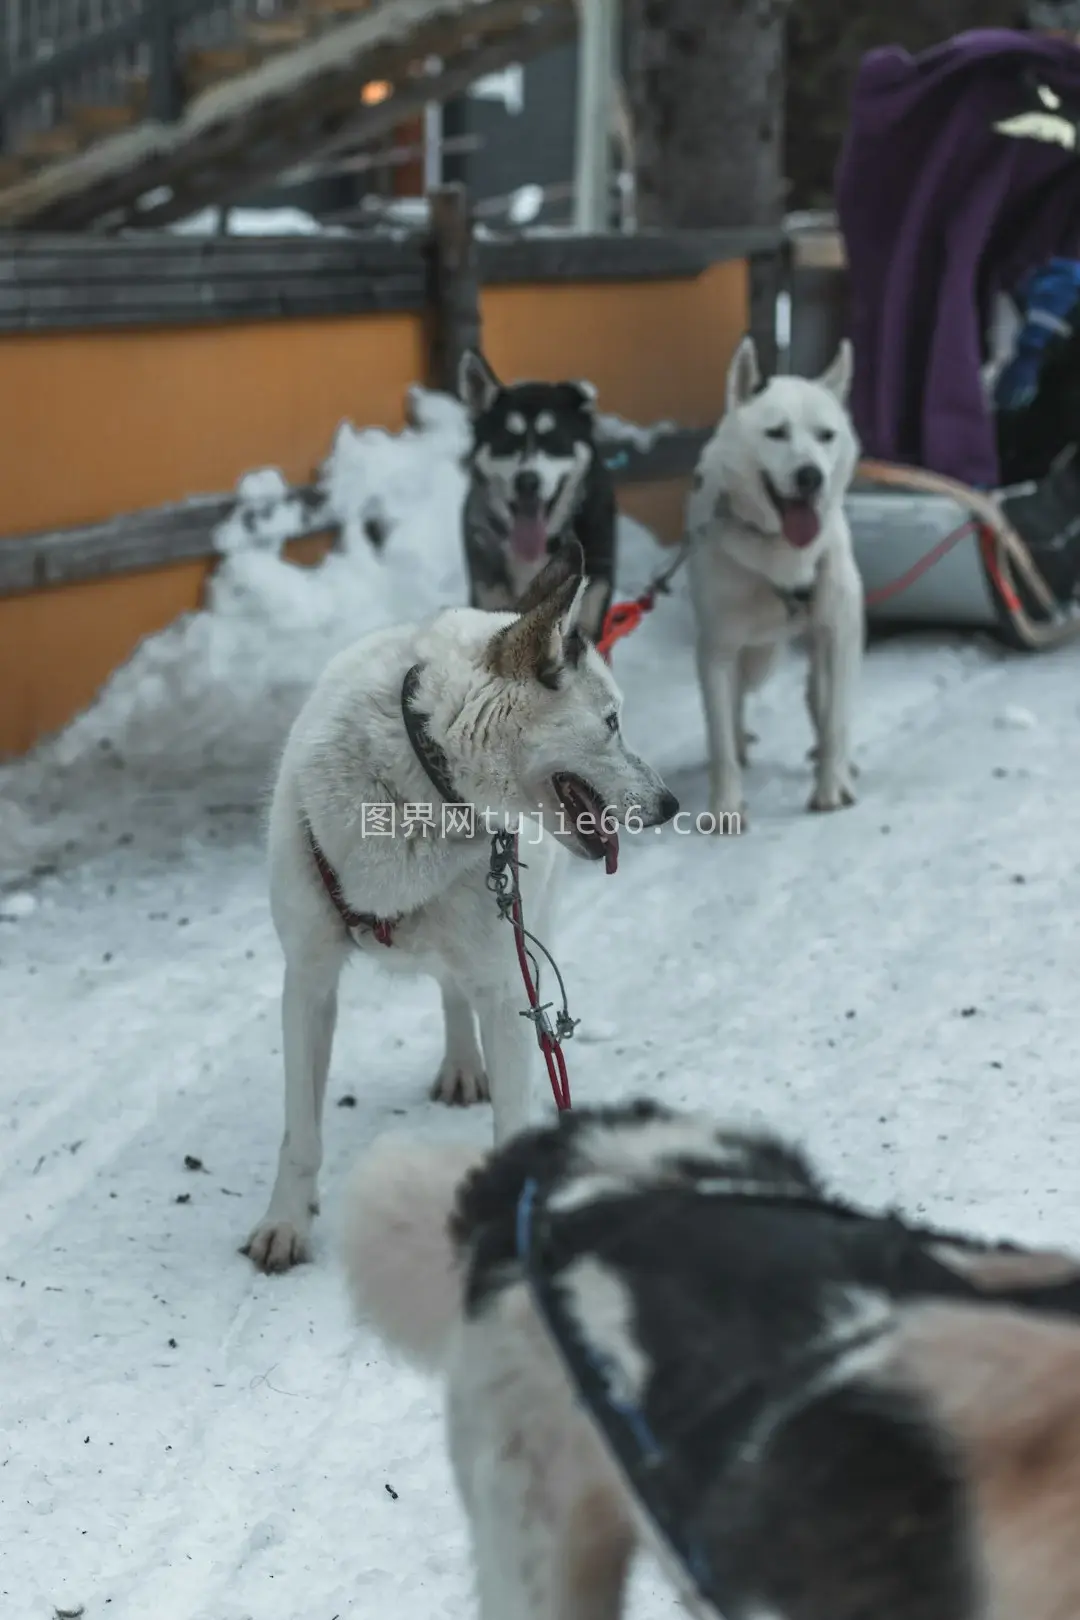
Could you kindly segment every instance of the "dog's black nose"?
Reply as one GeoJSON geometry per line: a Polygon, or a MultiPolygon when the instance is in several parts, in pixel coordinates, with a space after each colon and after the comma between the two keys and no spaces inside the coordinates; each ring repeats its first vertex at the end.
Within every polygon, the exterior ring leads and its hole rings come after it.
{"type": "Polygon", "coordinates": [[[666,789],[660,798],[659,812],[660,824],[664,824],[673,819],[679,810],[679,802],[675,795],[666,789]]]}
{"type": "Polygon", "coordinates": [[[813,464],[803,464],[796,469],[794,480],[796,489],[800,497],[808,500],[819,493],[824,483],[824,477],[819,467],[813,464]]]}
{"type": "Polygon", "coordinates": [[[521,471],[514,477],[514,491],[518,499],[525,501],[536,501],[540,494],[540,480],[538,474],[532,471],[521,471]]]}

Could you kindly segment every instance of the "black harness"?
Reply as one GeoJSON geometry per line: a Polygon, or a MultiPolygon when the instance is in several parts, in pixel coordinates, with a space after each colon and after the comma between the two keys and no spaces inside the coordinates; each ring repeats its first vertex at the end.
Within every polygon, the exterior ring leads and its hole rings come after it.
{"type": "MultiPolygon", "coordinates": [[[[417,712],[413,706],[423,665],[417,663],[406,672],[401,689],[401,711],[406,734],[415,755],[432,785],[446,804],[456,806],[461,804],[454,787],[446,753],[430,734],[427,717],[417,712]]],[[[338,876],[317,841],[309,822],[304,818],[304,831],[312,859],[328,897],[349,934],[359,931],[371,932],[379,943],[387,947],[393,946],[393,930],[402,920],[402,915],[384,919],[372,913],[354,910],[347,903],[338,876]]]]}
{"type": "MultiPolygon", "coordinates": [[[[657,1437],[639,1403],[619,1393],[619,1369],[583,1337],[569,1311],[560,1284],[561,1275],[576,1257],[571,1245],[561,1244],[555,1228],[559,1218],[546,1209],[546,1191],[534,1177],[523,1188],[516,1210],[516,1251],[534,1304],[570,1380],[604,1438],[630,1490],[652,1522],[675,1562],[682,1568],[698,1598],[710,1606],[718,1620],[740,1611],[743,1595],[730,1591],[714,1569],[693,1523],[693,1505],[681,1461],[657,1437]]],[[[830,1341],[826,1348],[812,1346],[795,1356],[764,1388],[755,1370],[715,1391],[709,1402],[710,1412],[730,1412],[734,1436],[747,1438],[766,1411],[798,1403],[828,1371],[851,1352],[875,1342],[887,1329],[876,1325],[830,1341]]],[[[856,1221],[861,1213],[796,1187],[787,1192],[777,1188],[744,1192],[724,1190],[725,1202],[832,1213],[856,1221]]],[[[897,1237],[907,1246],[908,1233],[897,1220],[897,1237]]]]}
{"type": "MultiPolygon", "coordinates": [[[[740,1612],[747,1594],[730,1590],[730,1580],[712,1567],[697,1518],[701,1495],[674,1447],[657,1435],[639,1401],[626,1394],[624,1371],[587,1339],[569,1304],[562,1279],[577,1259],[602,1252],[595,1240],[583,1248],[574,1242],[573,1214],[549,1210],[547,1197],[561,1185],[557,1179],[549,1185],[534,1177],[526,1182],[515,1209],[515,1252],[534,1304],[570,1382],[600,1432],[627,1485],[698,1596],[720,1618],[740,1612]]],[[[772,1186],[699,1193],[728,1203],[828,1215],[845,1222],[873,1224],[872,1242],[879,1287],[888,1299],[923,1293],[986,1302],[988,1294],[932,1255],[934,1244],[947,1244],[976,1253],[1023,1253],[1011,1244],[985,1245],[967,1237],[911,1226],[896,1215],[875,1216],[801,1186],[772,1186]]],[[[805,1344],[763,1377],[759,1368],[750,1367],[709,1390],[708,1417],[724,1416],[724,1452],[736,1467],[744,1448],[814,1394],[817,1386],[846,1357],[877,1342],[891,1330],[887,1319],[852,1325],[851,1331],[822,1344],[805,1344]]],[[[1080,1313],[1080,1292],[1074,1280],[1069,1286],[995,1291],[996,1300],[1058,1311],[1074,1318],[1080,1313]]],[[[703,1416],[689,1413],[687,1429],[703,1416]]]]}

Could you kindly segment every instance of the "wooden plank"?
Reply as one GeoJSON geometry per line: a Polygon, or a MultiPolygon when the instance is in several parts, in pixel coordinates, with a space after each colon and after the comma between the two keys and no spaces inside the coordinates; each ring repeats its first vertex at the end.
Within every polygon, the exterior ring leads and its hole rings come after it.
{"type": "MultiPolygon", "coordinates": [[[[0,539],[0,596],[215,557],[214,532],[237,510],[237,497],[230,495],[205,497],[146,511],[124,514],[104,523],[0,539]]],[[[711,430],[681,430],[657,435],[645,450],[628,441],[605,440],[601,448],[617,487],[689,479],[711,430]]],[[[335,527],[318,486],[307,484],[290,490],[285,500],[298,502],[302,513],[295,538],[321,534],[335,527]]]]}
{"type": "Polygon", "coordinates": [[[15,156],[32,159],[65,157],[78,153],[85,143],[85,136],[78,130],[66,125],[56,125],[50,128],[31,132],[22,137],[15,152],[15,156]]]}
{"type": "Polygon", "coordinates": [[[68,104],[66,115],[71,125],[83,135],[96,138],[130,127],[137,121],[139,115],[135,107],[129,103],[97,104],[68,104]]]}
{"type": "Polygon", "coordinates": [[[350,314],[421,310],[425,303],[425,264],[418,242],[402,244],[384,240],[309,238],[195,239],[168,237],[150,245],[138,240],[96,245],[85,239],[33,239],[31,244],[0,238],[0,331],[169,323],[191,323],[288,315],[350,314]]]}
{"type": "Polygon", "coordinates": [[[198,309],[185,302],[167,308],[155,303],[140,309],[133,300],[119,300],[114,307],[72,305],[43,313],[28,310],[0,314],[0,332],[35,332],[120,329],[144,326],[190,326],[216,321],[235,323],[290,317],[297,318],[418,313],[423,307],[423,293],[376,287],[368,288],[369,296],[364,298],[352,287],[335,294],[321,292],[308,298],[294,291],[237,299],[235,303],[224,300],[212,307],[198,309]]]}
{"type": "Polygon", "coordinates": [[[692,477],[702,450],[714,431],[712,427],[704,429],[679,429],[657,434],[645,449],[630,441],[607,440],[601,442],[601,451],[616,487],[688,479],[692,477]]]}
{"type": "Polygon", "coordinates": [[[782,229],[752,228],[737,230],[662,232],[645,231],[631,235],[551,236],[482,241],[477,245],[484,282],[495,284],[573,280],[674,279],[696,277],[712,264],[778,251],[784,240],[782,229]]]}
{"type": "MultiPolygon", "coordinates": [[[[27,326],[116,324],[129,303],[142,320],[161,319],[205,321],[278,312],[413,310],[423,307],[425,279],[430,273],[420,236],[402,242],[373,236],[276,238],[193,238],[161,234],[101,240],[90,236],[0,235],[0,330],[27,326]]],[[[477,244],[479,268],[486,283],[690,278],[724,257],[740,257],[760,240],[760,233],[689,233],[689,242],[676,233],[650,233],[642,238],[617,236],[477,244]]]]}
{"type": "Polygon", "coordinates": [[[303,7],[305,11],[325,19],[352,15],[369,10],[373,0],[303,0],[303,7]]]}
{"type": "MultiPolygon", "coordinates": [[[[216,556],[214,533],[237,509],[236,496],[207,496],[175,505],[123,515],[100,524],[0,539],[0,596],[172,565],[180,562],[216,556]]],[[[297,501],[304,515],[293,538],[300,538],[338,527],[328,520],[322,496],[313,485],[291,489],[288,499],[297,501]]]]}
{"type": "Polygon", "coordinates": [[[303,11],[295,14],[266,18],[248,18],[244,23],[244,32],[247,39],[257,46],[272,48],[288,48],[304,42],[318,26],[314,18],[303,11]]]}
{"type": "Polygon", "coordinates": [[[88,311],[100,309],[104,315],[126,304],[142,313],[159,310],[163,316],[185,310],[195,317],[201,309],[218,318],[227,310],[229,314],[279,305],[318,306],[321,302],[350,303],[359,314],[368,309],[419,309],[425,302],[425,285],[419,270],[361,279],[346,268],[340,272],[279,277],[255,275],[208,279],[195,285],[176,279],[148,283],[129,278],[84,287],[71,283],[37,284],[31,291],[16,284],[0,284],[0,313],[10,317],[24,313],[44,316],[63,311],[66,303],[88,311]]]}
{"type": "Polygon", "coordinates": [[[249,275],[264,268],[267,276],[349,271],[361,276],[420,271],[424,263],[419,236],[404,242],[376,236],[198,237],[158,233],[100,240],[90,236],[44,237],[0,234],[0,282],[75,282],[129,278],[188,279],[205,276],[249,275]]]}

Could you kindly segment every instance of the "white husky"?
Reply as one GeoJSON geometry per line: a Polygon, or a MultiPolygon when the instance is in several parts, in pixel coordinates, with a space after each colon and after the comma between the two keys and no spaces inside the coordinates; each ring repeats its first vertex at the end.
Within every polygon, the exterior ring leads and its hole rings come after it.
{"type": "Polygon", "coordinates": [[[859,445],[845,406],[852,374],[852,350],[845,340],[829,369],[816,380],[781,375],[762,385],[754,341],[746,337],[735,354],[728,375],[726,413],[701,456],[688,506],[689,564],[698,630],[698,662],[708,730],[711,810],[718,830],[743,813],[742,767],[746,762],[745,695],[765,682],[786,642],[810,634],[809,710],[816,735],[816,782],[809,808],[828,812],[853,803],[852,716],[863,648],[863,593],[843,504],[858,461],[859,445]]]}
{"type": "Polygon", "coordinates": [[[307,1258],[322,1154],[321,1125],[342,966],[356,948],[385,967],[435,976],[442,986],[447,1048],[432,1094],[449,1103],[493,1102],[496,1143],[530,1124],[535,1031],[520,1012],[524,997],[512,933],[487,886],[491,833],[524,820],[522,894],[527,927],[545,940],[558,843],[613,870],[619,848],[616,828],[632,811],[646,828],[669,820],[679,807],[655,771],[627,749],[620,730],[620,694],[606,665],[577,629],[584,588],[581,547],[565,545],[534,583],[518,614],[446,609],[427,624],[377,631],[332,660],[298,718],[286,745],[272,805],[269,838],[271,911],[286,959],[282,1009],[285,1080],[285,1132],[270,1206],[244,1249],[259,1269],[281,1271],[307,1258]]]}

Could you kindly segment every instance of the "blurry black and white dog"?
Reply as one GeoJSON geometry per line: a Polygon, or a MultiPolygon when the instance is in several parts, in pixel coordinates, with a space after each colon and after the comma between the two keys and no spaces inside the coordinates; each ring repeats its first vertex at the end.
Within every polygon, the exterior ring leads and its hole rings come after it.
{"type": "Polygon", "coordinates": [[[645,1104],[562,1115],[557,1126],[525,1133],[482,1160],[467,1148],[385,1142],[359,1171],[348,1219],[346,1261],[355,1298],[384,1338],[442,1375],[448,1387],[448,1446],[473,1540],[482,1620],[619,1620],[634,1546],[652,1546],[693,1614],[743,1620],[1076,1620],[1080,1595],[1080,1265],[1065,1256],[978,1244],[833,1200],[804,1156],[779,1142],[645,1104]]]}
{"type": "Polygon", "coordinates": [[[598,639],[613,591],[616,541],[616,504],[612,482],[596,440],[595,389],[586,381],[501,383],[482,355],[469,350],[460,367],[459,392],[472,424],[472,444],[468,458],[469,485],[463,511],[464,545],[470,584],[470,606],[501,611],[511,610],[567,533],[573,533],[583,547],[588,585],[581,607],[579,625],[590,641],[598,639]]]}

